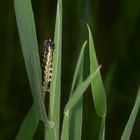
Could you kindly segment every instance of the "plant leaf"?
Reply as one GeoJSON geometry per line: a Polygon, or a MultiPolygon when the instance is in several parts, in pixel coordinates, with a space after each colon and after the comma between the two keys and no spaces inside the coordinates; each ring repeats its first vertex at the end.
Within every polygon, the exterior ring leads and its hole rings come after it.
{"type": "Polygon", "coordinates": [[[48,140],[49,137],[49,140],[56,140],[56,131],[54,125],[53,127],[48,129],[48,127],[45,127],[45,140],[48,140]]]}
{"type": "Polygon", "coordinates": [[[61,140],[69,140],[69,112],[66,112],[63,119],[62,130],[61,136],[61,140]]]}
{"type": "MultiPolygon", "coordinates": [[[[57,3],[56,21],[55,26],[55,31],[54,40],[55,46],[53,58],[53,73],[51,85],[50,90],[50,97],[49,114],[49,120],[54,122],[54,125],[56,133],[56,139],[58,140],[59,138],[59,129],[60,113],[60,95],[61,79],[61,55],[62,39],[62,1],[60,0],[58,0],[57,3]]],[[[47,138],[51,140],[53,139],[50,137],[47,138]]],[[[50,136],[52,135],[48,135],[50,136]]]]}
{"type": "Polygon", "coordinates": [[[99,140],[104,140],[105,138],[105,126],[106,116],[104,116],[102,117],[101,118],[100,130],[99,135],[99,140]]]}
{"type": "Polygon", "coordinates": [[[86,80],[79,85],[69,100],[66,106],[65,107],[65,111],[69,111],[79,100],[81,98],[85,91],[88,87],[90,83],[93,79],[96,79],[96,76],[100,69],[100,65],[86,80]]]}
{"type": "MultiPolygon", "coordinates": [[[[76,102],[76,104],[72,109],[70,112],[70,116],[69,119],[70,125],[69,134],[71,139],[76,140],[81,140],[82,130],[82,117],[83,109],[82,105],[83,99],[81,96],[81,100],[80,98],[77,104],[76,102]]],[[[71,93],[70,95],[72,95],[73,89],[74,91],[74,86],[77,85],[77,86],[82,83],[83,77],[83,67],[84,57],[84,53],[85,47],[87,43],[87,41],[85,41],[82,46],[82,47],[78,60],[75,71],[72,84],[71,93]],[[76,82],[77,80],[77,84],[76,82]]]]}
{"type": "Polygon", "coordinates": [[[21,126],[20,131],[19,131],[17,136],[16,139],[17,140],[26,140],[24,139],[28,140],[32,140],[37,128],[37,125],[38,127],[40,117],[36,109],[38,108],[34,105],[36,104],[34,104],[29,111],[26,116],[21,126]]]}
{"type": "Polygon", "coordinates": [[[69,119],[70,123],[69,122],[70,127],[69,131],[70,135],[69,133],[71,139],[74,140],[81,140],[82,132],[82,121],[83,109],[83,105],[82,107],[83,103],[83,99],[82,96],[79,100],[71,110],[69,119]]]}
{"type": "Polygon", "coordinates": [[[37,107],[40,113],[41,118],[45,123],[47,122],[47,118],[43,101],[41,93],[41,77],[40,62],[38,52],[38,48],[36,34],[35,27],[34,18],[31,5],[31,1],[29,0],[24,1],[18,0],[16,0],[14,1],[15,9],[16,16],[18,28],[21,44],[26,68],[29,80],[30,85],[34,100],[35,104],[37,104],[36,108],[37,107]]]}
{"type": "MultiPolygon", "coordinates": [[[[106,101],[106,97],[104,88],[100,72],[97,74],[97,78],[91,82],[92,95],[95,107],[96,112],[99,117],[101,117],[101,123],[100,127],[99,140],[104,140],[105,138],[105,128],[106,112],[107,108],[106,101]]],[[[91,31],[88,25],[87,24],[89,35],[89,47],[90,63],[90,73],[91,73],[97,69],[98,65],[98,63],[95,50],[92,36],[91,31]]]]}
{"type": "Polygon", "coordinates": [[[139,109],[140,105],[140,88],[139,88],[135,103],[131,113],[128,121],[126,125],[123,133],[121,137],[121,140],[129,140],[130,138],[134,123],[139,109]]]}
{"type": "Polygon", "coordinates": [[[87,41],[85,41],[82,46],[82,48],[77,62],[76,67],[74,74],[73,80],[72,81],[72,85],[70,93],[70,97],[72,95],[74,88],[74,87],[76,83],[76,81],[78,74],[81,64],[81,62],[83,58],[84,51],[87,44],[87,41]]]}
{"type": "MultiPolygon", "coordinates": [[[[97,75],[96,79],[91,82],[91,86],[93,99],[95,107],[96,112],[100,118],[101,117],[102,117],[106,115],[106,110],[107,110],[105,90],[104,89],[102,80],[100,72],[97,75]]],[[[92,72],[95,71],[97,69],[98,65],[98,64],[95,51],[94,46],[92,35],[90,29],[88,25],[87,24],[89,35],[89,47],[90,63],[90,73],[94,73],[92,72]]]]}

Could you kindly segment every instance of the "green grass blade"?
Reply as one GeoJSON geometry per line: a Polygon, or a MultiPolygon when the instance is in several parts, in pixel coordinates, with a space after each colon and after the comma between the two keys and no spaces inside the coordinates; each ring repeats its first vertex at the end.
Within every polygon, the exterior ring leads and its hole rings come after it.
{"type": "Polygon", "coordinates": [[[52,128],[48,129],[48,127],[45,127],[45,140],[56,140],[56,131],[54,126],[52,124],[52,128]]]}
{"type": "Polygon", "coordinates": [[[66,112],[64,115],[62,127],[61,140],[69,140],[69,112],[66,112]]]}
{"type": "MultiPolygon", "coordinates": [[[[70,113],[66,113],[65,114],[63,120],[62,131],[61,136],[61,140],[68,140],[69,138],[69,134],[71,139],[75,140],[76,137],[76,139],[77,140],[78,140],[77,138],[80,137],[81,138],[82,122],[82,98],[81,98],[72,110],[69,117],[69,114],[70,113]],[[67,116],[66,114],[67,114],[68,114],[67,116]],[[69,128],[70,126],[70,130],[69,128]]],[[[82,47],[78,60],[75,71],[72,84],[70,95],[71,96],[77,81],[77,85],[78,85],[82,82],[83,68],[83,56],[86,44],[87,44],[87,41],[85,41],[82,46],[82,47]]]]}
{"type": "MultiPolygon", "coordinates": [[[[82,130],[82,120],[83,108],[82,104],[83,100],[83,98],[81,97],[76,105],[74,106],[70,112],[70,116],[69,118],[70,124],[69,128],[70,126],[69,134],[71,139],[76,140],[81,140],[82,130]]],[[[84,57],[84,53],[85,47],[87,43],[87,41],[85,41],[82,46],[82,47],[78,60],[76,67],[72,84],[71,92],[71,96],[74,89],[75,83],[77,87],[79,85],[82,83],[83,79],[83,69],[84,57]],[[76,82],[77,80],[77,84],[76,82]]]]}
{"type": "Polygon", "coordinates": [[[131,113],[128,121],[126,125],[123,133],[121,137],[121,140],[129,140],[131,135],[134,123],[139,109],[140,105],[140,88],[139,88],[135,103],[131,113]]]}
{"type": "Polygon", "coordinates": [[[69,116],[70,123],[69,134],[71,139],[74,140],[81,140],[82,132],[82,120],[83,108],[82,104],[83,106],[83,99],[82,96],[72,109],[70,113],[70,118],[69,116]]]}
{"type": "Polygon", "coordinates": [[[24,139],[28,140],[32,140],[37,128],[37,125],[38,127],[40,117],[36,109],[36,108],[35,104],[34,104],[29,111],[26,116],[21,126],[20,131],[19,131],[17,136],[16,139],[17,140],[26,140],[24,139]]]}
{"type": "Polygon", "coordinates": [[[101,117],[100,131],[99,134],[99,140],[105,140],[105,126],[106,116],[105,116],[101,117]]]}
{"type": "Polygon", "coordinates": [[[74,76],[72,81],[72,85],[70,93],[70,97],[72,95],[74,88],[74,87],[76,83],[76,81],[80,67],[83,56],[85,48],[87,44],[87,41],[85,41],[82,46],[82,48],[79,56],[78,61],[76,65],[76,70],[75,68],[74,76]]]}
{"type": "MultiPolygon", "coordinates": [[[[92,94],[95,107],[96,113],[97,111],[98,116],[103,117],[101,116],[105,116],[107,108],[106,102],[106,98],[105,91],[104,89],[102,80],[101,75],[102,74],[98,73],[96,79],[91,82],[92,94]]],[[[92,35],[90,29],[88,25],[89,37],[89,47],[90,63],[90,73],[92,73],[97,69],[98,65],[98,64],[95,51],[94,46],[92,35]]]]}
{"type": "Polygon", "coordinates": [[[43,101],[41,93],[41,77],[40,62],[38,52],[38,48],[36,34],[35,27],[34,18],[31,5],[31,1],[29,0],[15,0],[14,2],[16,17],[19,34],[22,48],[26,68],[29,80],[30,85],[34,100],[34,103],[38,105],[36,106],[40,114],[42,120],[46,123],[47,123],[47,118],[43,101]]]}
{"type": "MultiPolygon", "coordinates": [[[[60,0],[58,0],[57,3],[56,21],[55,26],[55,31],[54,40],[55,46],[53,60],[53,73],[51,85],[50,92],[50,97],[49,114],[49,119],[54,122],[55,129],[56,133],[56,139],[59,139],[59,130],[60,108],[60,95],[61,79],[61,55],[62,39],[62,1],[60,0]]],[[[52,140],[50,136],[48,139],[52,140]]]]}
{"type": "Polygon", "coordinates": [[[86,80],[79,85],[69,100],[65,108],[65,111],[69,111],[79,100],[81,98],[85,91],[88,87],[93,79],[96,79],[96,77],[100,69],[100,67],[98,67],[86,80]]]}

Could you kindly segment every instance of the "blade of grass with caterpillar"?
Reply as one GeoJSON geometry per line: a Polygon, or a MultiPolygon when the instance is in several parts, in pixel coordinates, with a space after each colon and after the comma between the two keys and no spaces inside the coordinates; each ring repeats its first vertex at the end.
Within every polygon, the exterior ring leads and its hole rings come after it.
{"type": "Polygon", "coordinates": [[[52,80],[50,89],[49,112],[49,120],[55,125],[50,129],[46,129],[45,134],[45,140],[54,140],[54,139],[58,140],[59,138],[59,130],[60,112],[60,98],[61,76],[61,56],[62,38],[62,1],[60,0],[58,0],[57,3],[56,19],[55,26],[55,32],[54,39],[55,47],[53,57],[53,67],[52,80]]]}

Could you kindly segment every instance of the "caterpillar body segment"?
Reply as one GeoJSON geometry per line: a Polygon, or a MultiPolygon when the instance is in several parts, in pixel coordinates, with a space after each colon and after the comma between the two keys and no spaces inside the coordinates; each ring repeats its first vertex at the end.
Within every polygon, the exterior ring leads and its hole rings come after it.
{"type": "Polygon", "coordinates": [[[50,92],[50,85],[52,78],[52,73],[53,69],[52,67],[53,59],[54,43],[50,38],[49,40],[45,40],[43,48],[42,59],[42,82],[43,90],[49,92],[50,92]]]}

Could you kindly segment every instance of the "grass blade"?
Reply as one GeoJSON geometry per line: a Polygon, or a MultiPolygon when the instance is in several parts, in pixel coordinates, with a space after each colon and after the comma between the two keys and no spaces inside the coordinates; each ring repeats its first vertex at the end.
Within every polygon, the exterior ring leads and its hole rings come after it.
{"type": "MultiPolygon", "coordinates": [[[[92,94],[95,107],[96,113],[97,113],[99,117],[101,117],[105,116],[107,108],[106,102],[106,98],[105,91],[104,89],[102,80],[100,72],[97,75],[96,79],[91,82],[92,94]]],[[[89,38],[89,47],[90,63],[90,73],[92,73],[98,68],[98,64],[95,51],[94,46],[92,35],[90,29],[88,25],[86,26],[88,26],[89,38]]]]}
{"type": "MultiPolygon", "coordinates": [[[[61,140],[67,140],[69,139],[69,135],[70,133],[70,138],[74,140],[76,138],[81,137],[82,121],[82,100],[81,98],[72,110],[70,114],[70,115],[69,117],[69,112],[65,113],[64,114],[63,123],[62,127],[61,140]],[[77,124],[78,122],[78,126],[77,124]],[[70,130],[69,128],[70,126],[70,130]],[[74,122],[76,123],[73,123],[74,122]]],[[[73,79],[72,84],[70,95],[71,98],[73,91],[76,84],[76,80],[77,81],[77,85],[78,85],[82,82],[83,68],[83,56],[86,44],[88,43],[85,41],[82,46],[82,47],[78,60],[75,71],[73,79]]]]}
{"type": "Polygon", "coordinates": [[[121,140],[129,140],[130,138],[134,123],[139,109],[140,105],[140,88],[139,88],[135,103],[131,113],[128,121],[126,125],[123,133],[121,137],[121,140]]]}
{"type": "Polygon", "coordinates": [[[79,100],[81,98],[85,91],[86,90],[93,79],[96,79],[96,75],[97,75],[100,69],[100,67],[98,67],[85,81],[80,84],[77,88],[68,102],[65,108],[65,112],[69,111],[79,100]]]}
{"type": "MultiPolygon", "coordinates": [[[[62,38],[62,1],[60,0],[58,0],[57,3],[56,21],[55,26],[55,32],[54,39],[55,47],[53,59],[53,73],[51,85],[50,92],[50,97],[49,114],[49,120],[53,122],[54,122],[55,131],[56,135],[56,139],[59,139],[59,128],[60,110],[60,95],[61,77],[61,56],[62,38]]],[[[48,137],[48,139],[52,140],[53,139],[52,137],[48,137]]],[[[45,132],[46,134],[50,132],[45,132]]],[[[47,140],[47,135],[46,138],[47,140]]],[[[51,136],[50,134],[49,136],[51,136]]]]}
{"type": "Polygon", "coordinates": [[[40,117],[36,109],[36,108],[35,104],[34,104],[29,111],[26,116],[21,126],[20,131],[19,131],[17,136],[16,139],[17,140],[29,140],[33,139],[33,137],[36,131],[37,127],[38,126],[40,117]]]}
{"type": "MultiPolygon", "coordinates": [[[[69,122],[70,120],[70,124],[69,128],[70,126],[69,134],[71,139],[76,140],[81,140],[82,128],[82,121],[83,107],[82,105],[83,99],[81,99],[83,98],[79,99],[78,103],[74,106],[70,113],[69,122]]],[[[87,41],[85,41],[82,46],[82,47],[78,60],[75,71],[73,79],[71,91],[70,95],[72,95],[73,89],[74,91],[74,87],[76,84],[77,86],[82,83],[83,77],[83,67],[84,57],[84,53],[85,47],[87,43],[87,41]],[[77,80],[77,84],[76,83],[77,80]]]]}
{"type": "MultiPolygon", "coordinates": [[[[106,101],[106,97],[104,88],[100,72],[97,74],[97,78],[91,82],[92,95],[95,107],[96,112],[99,117],[101,117],[101,123],[99,136],[99,140],[104,140],[105,138],[105,126],[106,114],[107,108],[106,101]]],[[[92,72],[96,70],[94,69],[97,69],[98,65],[97,57],[96,56],[94,45],[92,36],[91,31],[88,25],[87,24],[89,35],[89,47],[90,63],[90,73],[94,73],[92,72]]]]}
{"type": "Polygon", "coordinates": [[[72,109],[70,113],[69,122],[70,120],[69,128],[70,126],[69,132],[70,138],[73,140],[81,140],[82,132],[82,120],[83,108],[82,104],[83,106],[83,99],[82,96],[72,109]]]}
{"type": "Polygon", "coordinates": [[[78,61],[76,65],[76,67],[74,75],[72,82],[72,88],[71,86],[70,97],[72,95],[74,88],[74,87],[76,83],[76,81],[80,67],[83,56],[85,48],[87,44],[87,41],[85,41],[82,46],[82,48],[79,56],[78,61]]]}
{"type": "MultiPolygon", "coordinates": [[[[48,121],[43,100],[41,93],[42,93],[41,76],[40,62],[39,57],[37,40],[35,26],[33,13],[32,9],[31,2],[30,0],[20,1],[22,0],[14,0],[15,11],[17,23],[19,34],[24,59],[28,77],[29,78],[29,82],[31,89],[37,113],[39,113],[40,119],[46,124],[44,125],[48,125],[48,121]]],[[[22,137],[17,137],[20,139],[22,139],[22,137]]],[[[29,131],[32,133],[32,130],[29,131]]],[[[26,131],[25,128],[24,130],[26,131]]]]}
{"type": "Polygon", "coordinates": [[[99,135],[99,140],[104,140],[105,138],[105,126],[106,116],[104,116],[102,117],[101,118],[100,130],[99,135]]]}
{"type": "Polygon", "coordinates": [[[53,126],[48,129],[48,127],[45,127],[45,140],[56,140],[56,131],[54,127],[54,125],[51,125],[53,126]]]}
{"type": "Polygon", "coordinates": [[[61,140],[69,140],[69,112],[65,112],[64,115],[62,127],[61,140]]]}

